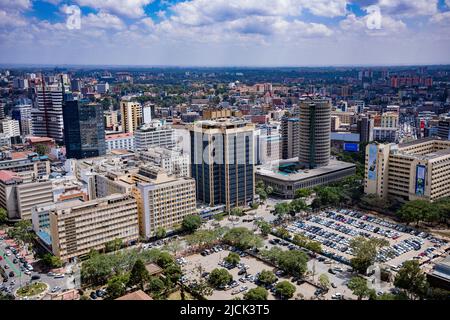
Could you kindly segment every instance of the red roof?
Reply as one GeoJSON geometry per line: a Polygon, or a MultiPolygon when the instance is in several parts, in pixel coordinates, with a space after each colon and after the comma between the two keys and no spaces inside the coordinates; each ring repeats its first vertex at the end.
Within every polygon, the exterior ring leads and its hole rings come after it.
{"type": "Polygon", "coordinates": [[[54,139],[53,139],[49,137],[36,137],[32,136],[27,138],[28,139],[30,143],[38,143],[47,142],[54,143],[54,139]]]}
{"type": "Polygon", "coordinates": [[[15,178],[17,178],[17,176],[15,172],[4,170],[0,170],[0,181],[5,182],[9,181],[15,178]]]}

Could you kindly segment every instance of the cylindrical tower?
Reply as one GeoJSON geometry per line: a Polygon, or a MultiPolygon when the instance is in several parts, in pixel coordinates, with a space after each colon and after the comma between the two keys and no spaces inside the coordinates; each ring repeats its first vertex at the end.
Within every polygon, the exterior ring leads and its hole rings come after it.
{"type": "Polygon", "coordinates": [[[330,143],[331,121],[331,104],[329,100],[325,99],[308,97],[301,100],[300,105],[300,143],[299,160],[300,164],[304,165],[310,169],[318,167],[326,166],[329,164],[330,156],[330,143]]]}

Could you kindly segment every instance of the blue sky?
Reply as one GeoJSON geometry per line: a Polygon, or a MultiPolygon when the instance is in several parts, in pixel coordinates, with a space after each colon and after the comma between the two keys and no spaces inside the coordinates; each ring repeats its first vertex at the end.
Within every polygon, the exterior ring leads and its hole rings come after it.
{"type": "Polygon", "coordinates": [[[218,66],[280,66],[434,64],[450,63],[450,0],[209,0],[0,0],[0,63],[68,64],[161,65],[218,66]],[[80,29],[68,28],[67,8],[71,6],[78,6],[81,11],[80,29]],[[376,5],[381,15],[380,28],[372,29],[369,22],[374,20],[367,7],[376,5]]]}

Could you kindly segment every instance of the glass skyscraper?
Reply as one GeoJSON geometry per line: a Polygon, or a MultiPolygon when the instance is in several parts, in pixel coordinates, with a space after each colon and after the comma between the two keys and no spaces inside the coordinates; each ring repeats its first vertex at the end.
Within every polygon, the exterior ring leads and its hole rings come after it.
{"type": "Polygon", "coordinates": [[[105,155],[106,153],[105,132],[103,114],[103,108],[101,104],[91,103],[87,100],[73,100],[64,102],[63,110],[64,130],[64,140],[66,148],[66,157],[71,158],[80,159],[105,155]]]}

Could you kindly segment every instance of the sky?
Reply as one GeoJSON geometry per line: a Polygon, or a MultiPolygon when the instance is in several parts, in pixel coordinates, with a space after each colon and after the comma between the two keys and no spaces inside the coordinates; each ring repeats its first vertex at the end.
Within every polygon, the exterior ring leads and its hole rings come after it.
{"type": "Polygon", "coordinates": [[[0,64],[108,65],[187,66],[305,66],[450,64],[450,0],[198,0],[0,0],[0,64]]]}

